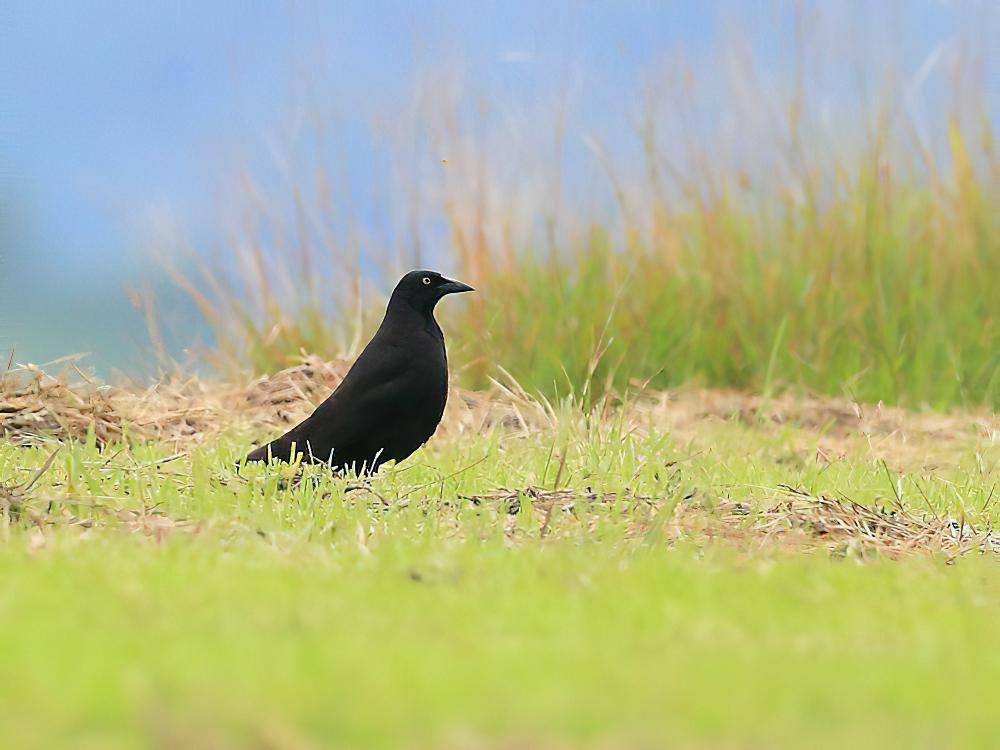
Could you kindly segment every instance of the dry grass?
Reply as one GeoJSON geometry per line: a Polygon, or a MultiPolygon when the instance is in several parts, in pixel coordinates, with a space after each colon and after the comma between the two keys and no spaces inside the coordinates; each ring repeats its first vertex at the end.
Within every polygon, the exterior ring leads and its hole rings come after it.
{"type": "Polygon", "coordinates": [[[738,422],[764,432],[787,432],[802,454],[815,454],[816,459],[828,463],[859,453],[902,470],[929,470],[957,465],[959,456],[971,440],[995,442],[1000,438],[1000,415],[986,408],[945,413],[928,410],[916,411],[879,404],[860,403],[841,398],[788,394],[773,398],[727,390],[706,389],[652,394],[634,414],[646,418],[646,423],[694,437],[708,435],[722,423],[738,422]]]}
{"type": "MultiPolygon", "coordinates": [[[[785,485],[779,498],[761,498],[765,509],[758,512],[746,502],[726,502],[713,506],[700,503],[694,492],[675,505],[666,499],[630,494],[599,493],[529,487],[522,490],[505,490],[462,498],[477,505],[488,503],[512,517],[522,513],[527,502],[538,516],[540,536],[548,535],[554,513],[571,514],[596,504],[615,505],[632,520],[628,535],[635,539],[662,532],[670,543],[694,538],[721,541],[746,550],[765,549],[792,552],[825,551],[833,555],[863,559],[883,555],[894,559],[913,554],[938,554],[949,562],[972,552],[1000,554],[1000,534],[987,527],[977,528],[967,519],[944,518],[934,513],[917,514],[899,505],[892,508],[870,508],[850,500],[813,495],[785,485]],[[661,524],[664,510],[669,520],[661,524]]],[[[507,537],[513,540],[519,534],[515,523],[508,522],[507,537]]]]}
{"type": "Polygon", "coordinates": [[[677,529],[690,531],[692,526],[705,528],[706,533],[727,538],[747,547],[777,547],[792,551],[825,550],[835,555],[856,557],[862,559],[875,555],[897,558],[912,554],[938,554],[950,561],[972,552],[1000,552],[1000,536],[988,527],[976,528],[966,519],[945,518],[933,513],[916,513],[899,504],[892,508],[867,507],[849,499],[813,496],[802,490],[785,486],[782,498],[757,514],[745,503],[724,503],[708,516],[712,521],[707,528],[705,509],[696,504],[679,506],[674,522],[677,529]]]}
{"type": "Polygon", "coordinates": [[[80,439],[92,430],[99,444],[103,445],[121,440],[124,435],[122,413],[113,402],[113,389],[95,384],[77,368],[69,367],[56,376],[49,375],[36,366],[28,365],[9,368],[0,375],[0,436],[18,445],[31,444],[51,437],[80,439]]]}
{"type": "MultiPolygon", "coordinates": [[[[31,444],[50,439],[84,439],[92,430],[100,446],[127,438],[163,441],[183,450],[232,428],[275,432],[304,418],[338,385],[350,366],[346,361],[328,361],[309,355],[298,364],[273,375],[244,380],[221,380],[174,374],[148,387],[98,385],[74,367],[52,376],[33,366],[19,366],[0,376],[0,435],[17,444],[31,444]]],[[[990,437],[1000,434],[1000,415],[987,409],[947,413],[911,411],[879,404],[862,404],[845,399],[788,394],[771,398],[729,390],[689,389],[665,392],[645,392],[623,400],[609,392],[593,411],[604,421],[618,416],[629,430],[668,430],[686,437],[702,434],[723,422],[735,422],[765,429],[786,427],[821,435],[821,452],[828,445],[832,455],[848,440],[860,437],[874,442],[890,441],[904,452],[907,444],[923,438],[946,443],[962,437],[990,437]]],[[[498,429],[526,432],[555,426],[563,407],[527,393],[516,384],[496,383],[490,391],[453,388],[439,435],[445,436],[498,429]]]]}
{"type": "Polygon", "coordinates": [[[966,519],[947,519],[935,514],[916,514],[899,505],[890,509],[865,507],[851,500],[812,496],[802,490],[787,487],[787,497],[758,518],[753,527],[754,531],[765,536],[778,535],[785,537],[797,533],[844,554],[862,554],[869,550],[895,557],[917,552],[936,552],[952,559],[971,552],[1000,552],[1000,535],[988,528],[976,528],[966,519]]]}
{"type": "MultiPolygon", "coordinates": [[[[272,376],[229,382],[177,375],[147,388],[100,386],[73,368],[53,377],[32,366],[9,370],[0,381],[0,433],[18,445],[92,438],[101,446],[123,440],[157,441],[184,452],[234,429],[262,436],[282,429],[306,416],[343,379],[348,363],[311,357],[272,376]]],[[[547,536],[554,514],[573,514],[588,507],[614,505],[628,516],[631,537],[663,532],[669,541],[694,537],[728,541],[742,548],[768,547],[799,551],[826,550],[833,554],[864,556],[874,551],[896,558],[914,552],[941,554],[950,560],[971,552],[1000,552],[1000,538],[988,528],[975,528],[969,520],[911,511],[898,502],[891,508],[866,507],[847,498],[818,497],[789,486],[761,495],[751,504],[740,502],[703,503],[696,493],[678,499],[560,488],[558,474],[553,488],[527,487],[459,497],[460,502],[492,505],[507,512],[512,543],[519,532],[514,520],[527,501],[537,517],[540,536],[547,536]]],[[[995,441],[1000,433],[1000,415],[986,411],[946,414],[914,412],[835,399],[784,395],[771,399],[731,391],[693,390],[645,394],[624,403],[608,395],[592,414],[604,425],[617,420],[625,431],[668,432],[688,442],[713,439],[723,423],[749,426],[762,435],[779,430],[802,437],[803,451],[815,451],[815,458],[832,463],[859,441],[866,445],[873,459],[928,469],[931,454],[937,466],[948,455],[947,446],[968,439],[995,441]]],[[[488,393],[454,389],[438,439],[501,431],[516,437],[557,428],[560,421],[580,412],[569,404],[554,405],[499,383],[488,393]]],[[[154,509],[88,508],[80,514],[71,505],[57,504],[29,519],[39,528],[52,524],[89,527],[111,523],[159,540],[175,529],[192,526],[154,509]]],[[[54,452],[44,466],[25,482],[0,488],[0,501],[6,514],[16,515],[29,492],[54,459],[54,452]]]]}

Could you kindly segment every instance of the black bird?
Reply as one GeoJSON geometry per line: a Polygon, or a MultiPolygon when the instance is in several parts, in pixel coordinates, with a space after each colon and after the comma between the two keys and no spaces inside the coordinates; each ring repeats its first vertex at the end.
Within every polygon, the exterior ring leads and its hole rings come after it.
{"type": "Polygon", "coordinates": [[[279,438],[251,452],[245,461],[254,462],[276,459],[290,462],[298,456],[308,463],[326,463],[338,471],[376,472],[382,463],[407,458],[432,436],[441,420],[447,397],[448,374],[444,338],[433,312],[438,301],[448,294],[473,291],[467,284],[445,278],[433,271],[420,270],[407,273],[398,283],[389,300],[385,316],[378,330],[334,392],[304,421],[279,438]]]}

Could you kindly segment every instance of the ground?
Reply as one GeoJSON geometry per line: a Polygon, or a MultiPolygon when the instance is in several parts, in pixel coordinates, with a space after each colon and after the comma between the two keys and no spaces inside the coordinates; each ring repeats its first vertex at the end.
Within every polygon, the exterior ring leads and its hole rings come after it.
{"type": "Polygon", "coordinates": [[[314,361],[269,379],[230,385],[174,380],[142,392],[73,387],[26,375],[3,392],[0,519],[0,720],[10,746],[310,747],[336,745],[443,747],[834,747],[993,747],[1000,735],[995,696],[1000,673],[1000,538],[1000,420],[989,412],[942,415],[805,397],[764,398],[705,391],[644,395],[587,406],[531,399],[513,386],[486,393],[455,392],[439,434],[423,451],[369,481],[255,466],[236,473],[231,466],[251,445],[300,415],[339,377],[340,365],[314,361]]]}

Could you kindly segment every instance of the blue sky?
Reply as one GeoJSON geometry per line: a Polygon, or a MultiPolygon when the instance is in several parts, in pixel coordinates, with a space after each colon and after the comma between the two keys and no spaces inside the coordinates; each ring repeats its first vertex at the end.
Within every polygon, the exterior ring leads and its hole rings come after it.
{"type": "MultiPolygon", "coordinates": [[[[467,80],[502,97],[510,109],[528,112],[554,95],[570,75],[581,95],[574,113],[581,132],[592,128],[610,143],[632,136],[627,114],[645,68],[678,49],[697,65],[712,66],[726,18],[736,22],[778,72],[787,62],[790,4],[774,2],[444,2],[235,2],[15,2],[0,9],[0,91],[4,101],[1,150],[3,218],[0,228],[0,348],[16,347],[18,360],[38,361],[75,351],[92,351],[94,363],[130,366],[143,342],[142,323],[125,301],[124,287],[159,278],[141,246],[142,218],[167,209],[197,243],[218,241],[219,178],[238,152],[255,157],[266,151],[267,133],[300,101],[326,98],[337,111],[352,169],[364,174],[380,157],[365,135],[370,119],[389,113],[406,98],[419,71],[461,68],[467,80]]],[[[863,28],[906,18],[905,60],[915,66],[937,43],[960,32],[952,4],[933,0],[842,5],[863,28]]]]}

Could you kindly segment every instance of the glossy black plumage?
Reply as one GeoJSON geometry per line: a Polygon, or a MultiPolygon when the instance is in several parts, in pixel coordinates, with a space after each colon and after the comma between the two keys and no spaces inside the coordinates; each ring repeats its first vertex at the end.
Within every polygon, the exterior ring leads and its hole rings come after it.
{"type": "Polygon", "coordinates": [[[448,382],[447,363],[443,334],[433,315],[435,304],[448,294],[473,290],[468,285],[447,279],[433,271],[412,271],[402,278],[391,295],[384,318],[378,330],[335,391],[307,419],[279,438],[251,452],[245,461],[291,460],[299,453],[305,462],[326,463],[338,470],[377,471],[382,462],[405,459],[430,438],[440,422],[446,402],[448,382]]]}

